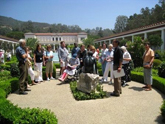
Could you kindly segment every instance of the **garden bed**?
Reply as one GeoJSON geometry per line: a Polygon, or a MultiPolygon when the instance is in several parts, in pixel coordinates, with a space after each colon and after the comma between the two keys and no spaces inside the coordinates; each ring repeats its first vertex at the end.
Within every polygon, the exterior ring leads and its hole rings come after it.
{"type": "Polygon", "coordinates": [[[106,98],[106,91],[103,91],[103,86],[102,86],[98,84],[96,88],[96,91],[95,92],[87,93],[82,92],[77,89],[77,81],[72,81],[74,82],[70,82],[70,86],[73,96],[76,100],[86,100],[97,99],[101,99],[106,98]]]}

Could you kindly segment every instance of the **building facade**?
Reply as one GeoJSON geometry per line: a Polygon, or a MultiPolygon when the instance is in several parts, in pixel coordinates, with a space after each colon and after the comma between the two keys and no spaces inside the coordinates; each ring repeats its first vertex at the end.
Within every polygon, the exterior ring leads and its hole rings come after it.
{"type": "Polygon", "coordinates": [[[40,44],[44,45],[51,44],[53,47],[54,45],[54,50],[56,45],[57,48],[59,46],[61,41],[65,41],[66,45],[70,45],[75,43],[82,44],[83,39],[86,39],[87,37],[87,33],[82,32],[80,33],[25,33],[24,36],[25,34],[25,39],[32,38],[34,38],[38,40],[40,44]]]}

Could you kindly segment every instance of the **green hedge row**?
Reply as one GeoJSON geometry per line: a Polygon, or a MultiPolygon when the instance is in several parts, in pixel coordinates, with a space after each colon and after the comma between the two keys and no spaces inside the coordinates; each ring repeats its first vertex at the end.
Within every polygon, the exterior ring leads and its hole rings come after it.
{"type": "Polygon", "coordinates": [[[9,93],[14,92],[17,88],[18,90],[18,78],[13,78],[11,79],[0,83],[0,123],[5,124],[57,124],[58,122],[58,121],[54,113],[50,112],[50,110],[44,109],[35,108],[31,109],[29,108],[25,108],[23,109],[19,107],[14,105],[9,101],[6,98],[9,93]]]}
{"type": "Polygon", "coordinates": [[[106,91],[103,91],[103,86],[102,86],[98,84],[96,90],[97,92],[88,93],[84,93],[78,90],[77,87],[77,82],[75,81],[71,82],[70,83],[70,87],[74,97],[76,100],[83,100],[98,99],[105,98],[106,96],[106,91]]]}
{"type": "MultiPolygon", "coordinates": [[[[157,76],[153,76],[153,87],[154,87],[160,91],[165,94],[165,79],[157,76]]],[[[132,71],[131,74],[131,79],[134,81],[141,82],[139,83],[144,83],[144,77],[142,72],[136,72],[132,71]]],[[[165,102],[164,100],[163,104],[160,109],[161,111],[161,113],[165,121],[165,102]]]]}

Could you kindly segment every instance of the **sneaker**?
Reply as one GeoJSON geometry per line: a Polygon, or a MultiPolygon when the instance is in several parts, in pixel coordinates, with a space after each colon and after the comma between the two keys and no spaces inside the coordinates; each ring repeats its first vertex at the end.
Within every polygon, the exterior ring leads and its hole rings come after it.
{"type": "Polygon", "coordinates": [[[104,79],[103,82],[107,82],[107,79],[104,79]]]}
{"type": "Polygon", "coordinates": [[[29,88],[25,89],[25,91],[31,91],[31,89],[27,89],[29,88]]]}
{"type": "Polygon", "coordinates": [[[27,95],[28,93],[24,91],[19,91],[19,94],[22,95],[27,95]]]}
{"type": "Polygon", "coordinates": [[[51,77],[50,80],[55,80],[55,78],[51,77]]]}
{"type": "Polygon", "coordinates": [[[50,81],[49,77],[48,79],[47,77],[47,81],[50,81]]]}

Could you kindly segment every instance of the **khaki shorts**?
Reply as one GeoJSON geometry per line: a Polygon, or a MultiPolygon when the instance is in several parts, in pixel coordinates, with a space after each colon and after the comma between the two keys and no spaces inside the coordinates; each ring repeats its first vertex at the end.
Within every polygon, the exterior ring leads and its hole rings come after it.
{"type": "Polygon", "coordinates": [[[53,61],[48,61],[46,64],[46,73],[53,73],[53,61]]]}
{"type": "Polygon", "coordinates": [[[67,62],[62,61],[60,64],[60,67],[66,67],[67,66],[67,62]]]}

